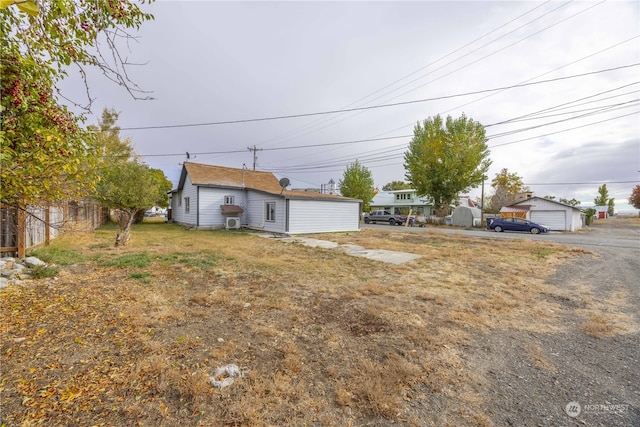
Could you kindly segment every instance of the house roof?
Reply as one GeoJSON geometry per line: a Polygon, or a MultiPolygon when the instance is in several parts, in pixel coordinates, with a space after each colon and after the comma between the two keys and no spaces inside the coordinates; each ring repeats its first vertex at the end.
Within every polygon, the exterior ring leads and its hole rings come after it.
{"type": "Polygon", "coordinates": [[[181,190],[184,186],[188,175],[193,185],[209,187],[215,187],[241,189],[245,188],[293,199],[328,199],[338,201],[359,201],[356,199],[351,199],[336,195],[324,194],[305,191],[289,190],[283,190],[276,176],[272,172],[250,170],[202,164],[190,162],[184,162],[178,186],[176,190],[181,190]]]}

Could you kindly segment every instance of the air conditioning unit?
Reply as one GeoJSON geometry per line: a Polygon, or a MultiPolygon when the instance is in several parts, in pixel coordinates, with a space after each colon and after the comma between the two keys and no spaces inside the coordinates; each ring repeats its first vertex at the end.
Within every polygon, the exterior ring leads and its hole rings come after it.
{"type": "Polygon", "coordinates": [[[226,217],[225,225],[226,229],[239,229],[240,227],[240,219],[237,217],[226,217]]]}

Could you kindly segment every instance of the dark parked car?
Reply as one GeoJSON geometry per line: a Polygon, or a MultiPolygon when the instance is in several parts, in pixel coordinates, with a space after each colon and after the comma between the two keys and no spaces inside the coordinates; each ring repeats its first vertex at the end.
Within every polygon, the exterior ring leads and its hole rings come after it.
{"type": "Polygon", "coordinates": [[[497,232],[508,231],[514,231],[529,232],[533,234],[545,233],[550,230],[547,226],[535,223],[525,219],[519,218],[494,218],[487,227],[497,232]]]}

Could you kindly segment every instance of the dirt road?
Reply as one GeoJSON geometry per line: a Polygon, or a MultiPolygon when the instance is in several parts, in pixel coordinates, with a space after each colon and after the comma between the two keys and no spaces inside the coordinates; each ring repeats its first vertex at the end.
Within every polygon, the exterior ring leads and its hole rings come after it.
{"type": "MultiPolygon", "coordinates": [[[[437,232],[454,233],[489,239],[532,239],[582,247],[596,255],[579,257],[559,270],[546,282],[565,296],[549,295],[562,309],[549,315],[558,317],[558,330],[553,332],[520,331],[505,327],[479,336],[465,351],[469,364],[480,379],[475,391],[485,396],[485,413],[497,426],[640,426],[640,226],[636,219],[612,218],[575,233],[552,233],[536,236],[525,233],[498,233],[480,230],[438,228],[437,232]]],[[[408,233],[430,233],[434,228],[405,228],[408,233]]],[[[433,402],[434,406],[447,405],[443,402],[433,402]]]]}
{"type": "MultiPolygon", "coordinates": [[[[582,246],[595,253],[596,257],[580,257],[548,279],[549,285],[566,292],[566,297],[556,301],[562,308],[558,332],[523,332],[506,328],[479,337],[468,351],[469,362],[487,382],[478,386],[478,391],[486,393],[486,413],[497,426],[640,426],[640,226],[629,221],[613,219],[599,223],[579,234],[555,233],[535,238],[552,240],[560,243],[582,246]],[[606,328],[619,321],[617,329],[598,338],[598,327],[606,328]]],[[[530,238],[521,234],[491,233],[502,238],[530,238]]]]}

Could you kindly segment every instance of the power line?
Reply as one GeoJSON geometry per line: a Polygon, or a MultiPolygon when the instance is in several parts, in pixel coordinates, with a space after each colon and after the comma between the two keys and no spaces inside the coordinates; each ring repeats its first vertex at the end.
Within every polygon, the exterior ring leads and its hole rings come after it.
{"type": "Polygon", "coordinates": [[[640,180],[633,180],[629,181],[610,181],[588,182],[574,182],[552,183],[532,183],[534,184],[526,183],[523,185],[527,186],[541,186],[564,185],[593,185],[612,184],[624,184],[635,183],[640,182],[640,180]]]}
{"type": "MultiPolygon", "coordinates": [[[[518,84],[524,84],[529,82],[532,80],[539,78],[577,63],[589,58],[607,51],[624,44],[639,37],[639,36],[635,36],[601,50],[576,60],[534,77],[523,81],[518,84]]],[[[488,98],[502,91],[497,91],[490,94],[476,99],[448,110],[439,114],[443,114],[449,112],[488,98]]],[[[412,126],[415,122],[413,122],[408,124],[377,135],[375,136],[379,136],[405,128],[408,126],[412,126]]]]}
{"type": "MultiPolygon", "coordinates": [[[[483,126],[486,128],[499,125],[517,121],[531,116],[535,116],[542,113],[560,109],[564,109],[560,107],[568,108],[569,105],[605,94],[631,86],[639,84],[640,82],[634,82],[622,86],[585,97],[577,99],[576,100],[560,104],[540,110],[503,121],[491,124],[485,125],[483,126]]],[[[603,99],[589,101],[588,103],[598,102],[603,100],[626,95],[638,92],[634,91],[632,92],[628,92],[624,94],[615,95],[611,97],[601,98],[603,99]]]]}
{"type": "Polygon", "coordinates": [[[187,124],[165,125],[121,128],[121,130],[143,130],[194,127],[222,125],[245,123],[278,120],[314,116],[340,113],[345,112],[368,110],[392,107],[455,98],[511,89],[548,83],[599,74],[639,66],[640,62],[591,72],[545,80],[495,88],[450,95],[386,104],[364,107],[359,107],[318,112],[296,114],[258,118],[211,122],[187,124]]]}
{"type": "Polygon", "coordinates": [[[544,137],[573,130],[595,125],[613,120],[633,115],[640,113],[640,111],[636,111],[636,112],[614,117],[596,122],[588,123],[589,124],[579,126],[550,133],[529,138],[519,140],[506,143],[497,144],[489,147],[491,149],[498,147],[509,145],[525,141],[544,137]]]}
{"type": "MultiPolygon", "coordinates": [[[[359,103],[384,90],[430,67],[451,56],[478,41],[501,29],[534,11],[535,10],[545,5],[550,2],[548,1],[531,9],[515,18],[475,39],[470,42],[414,71],[371,93],[347,105],[342,108],[348,108],[359,103]]],[[[549,14],[567,5],[572,2],[568,2],[556,8],[525,24],[465,54],[432,71],[413,80],[367,102],[368,103],[375,101],[402,88],[411,83],[429,75],[439,70],[444,67],[462,59],[524,27],[549,14]]],[[[289,138],[324,121],[331,120],[327,117],[322,117],[286,133],[284,136],[289,138]]],[[[338,123],[334,122],[317,129],[311,130],[301,135],[302,136],[338,123]]],[[[275,137],[264,141],[265,143],[276,139],[275,137]]]]}
{"type": "MultiPolygon", "coordinates": [[[[617,104],[601,107],[596,111],[587,112],[587,113],[572,117],[564,119],[546,123],[540,125],[532,126],[502,133],[493,135],[488,138],[494,139],[506,136],[509,136],[513,134],[548,126],[576,119],[590,116],[604,112],[608,112],[631,107],[638,103],[638,99],[624,103],[617,104]]],[[[562,114],[572,114],[575,112],[567,112],[562,114]]]]}
{"type": "MultiPolygon", "coordinates": [[[[401,135],[386,137],[336,142],[294,146],[270,148],[262,149],[265,151],[273,151],[314,148],[321,147],[330,146],[347,145],[360,143],[381,141],[395,139],[412,138],[414,134],[401,135]]],[[[491,149],[502,146],[513,144],[573,130],[602,123],[620,118],[623,118],[637,113],[637,112],[627,114],[606,119],[601,121],[566,129],[551,133],[536,136],[506,143],[497,144],[487,147],[491,149]]],[[[247,150],[228,150],[224,151],[196,152],[190,152],[191,155],[203,155],[230,154],[245,153],[247,150]]],[[[163,154],[141,154],[140,157],[164,157],[183,156],[185,153],[167,153],[163,154]]],[[[547,123],[541,125],[512,131],[511,134],[530,130],[548,125],[547,123]]],[[[499,134],[486,136],[488,140],[507,135],[499,134]]],[[[575,119],[574,117],[563,121],[575,119]]]]}

